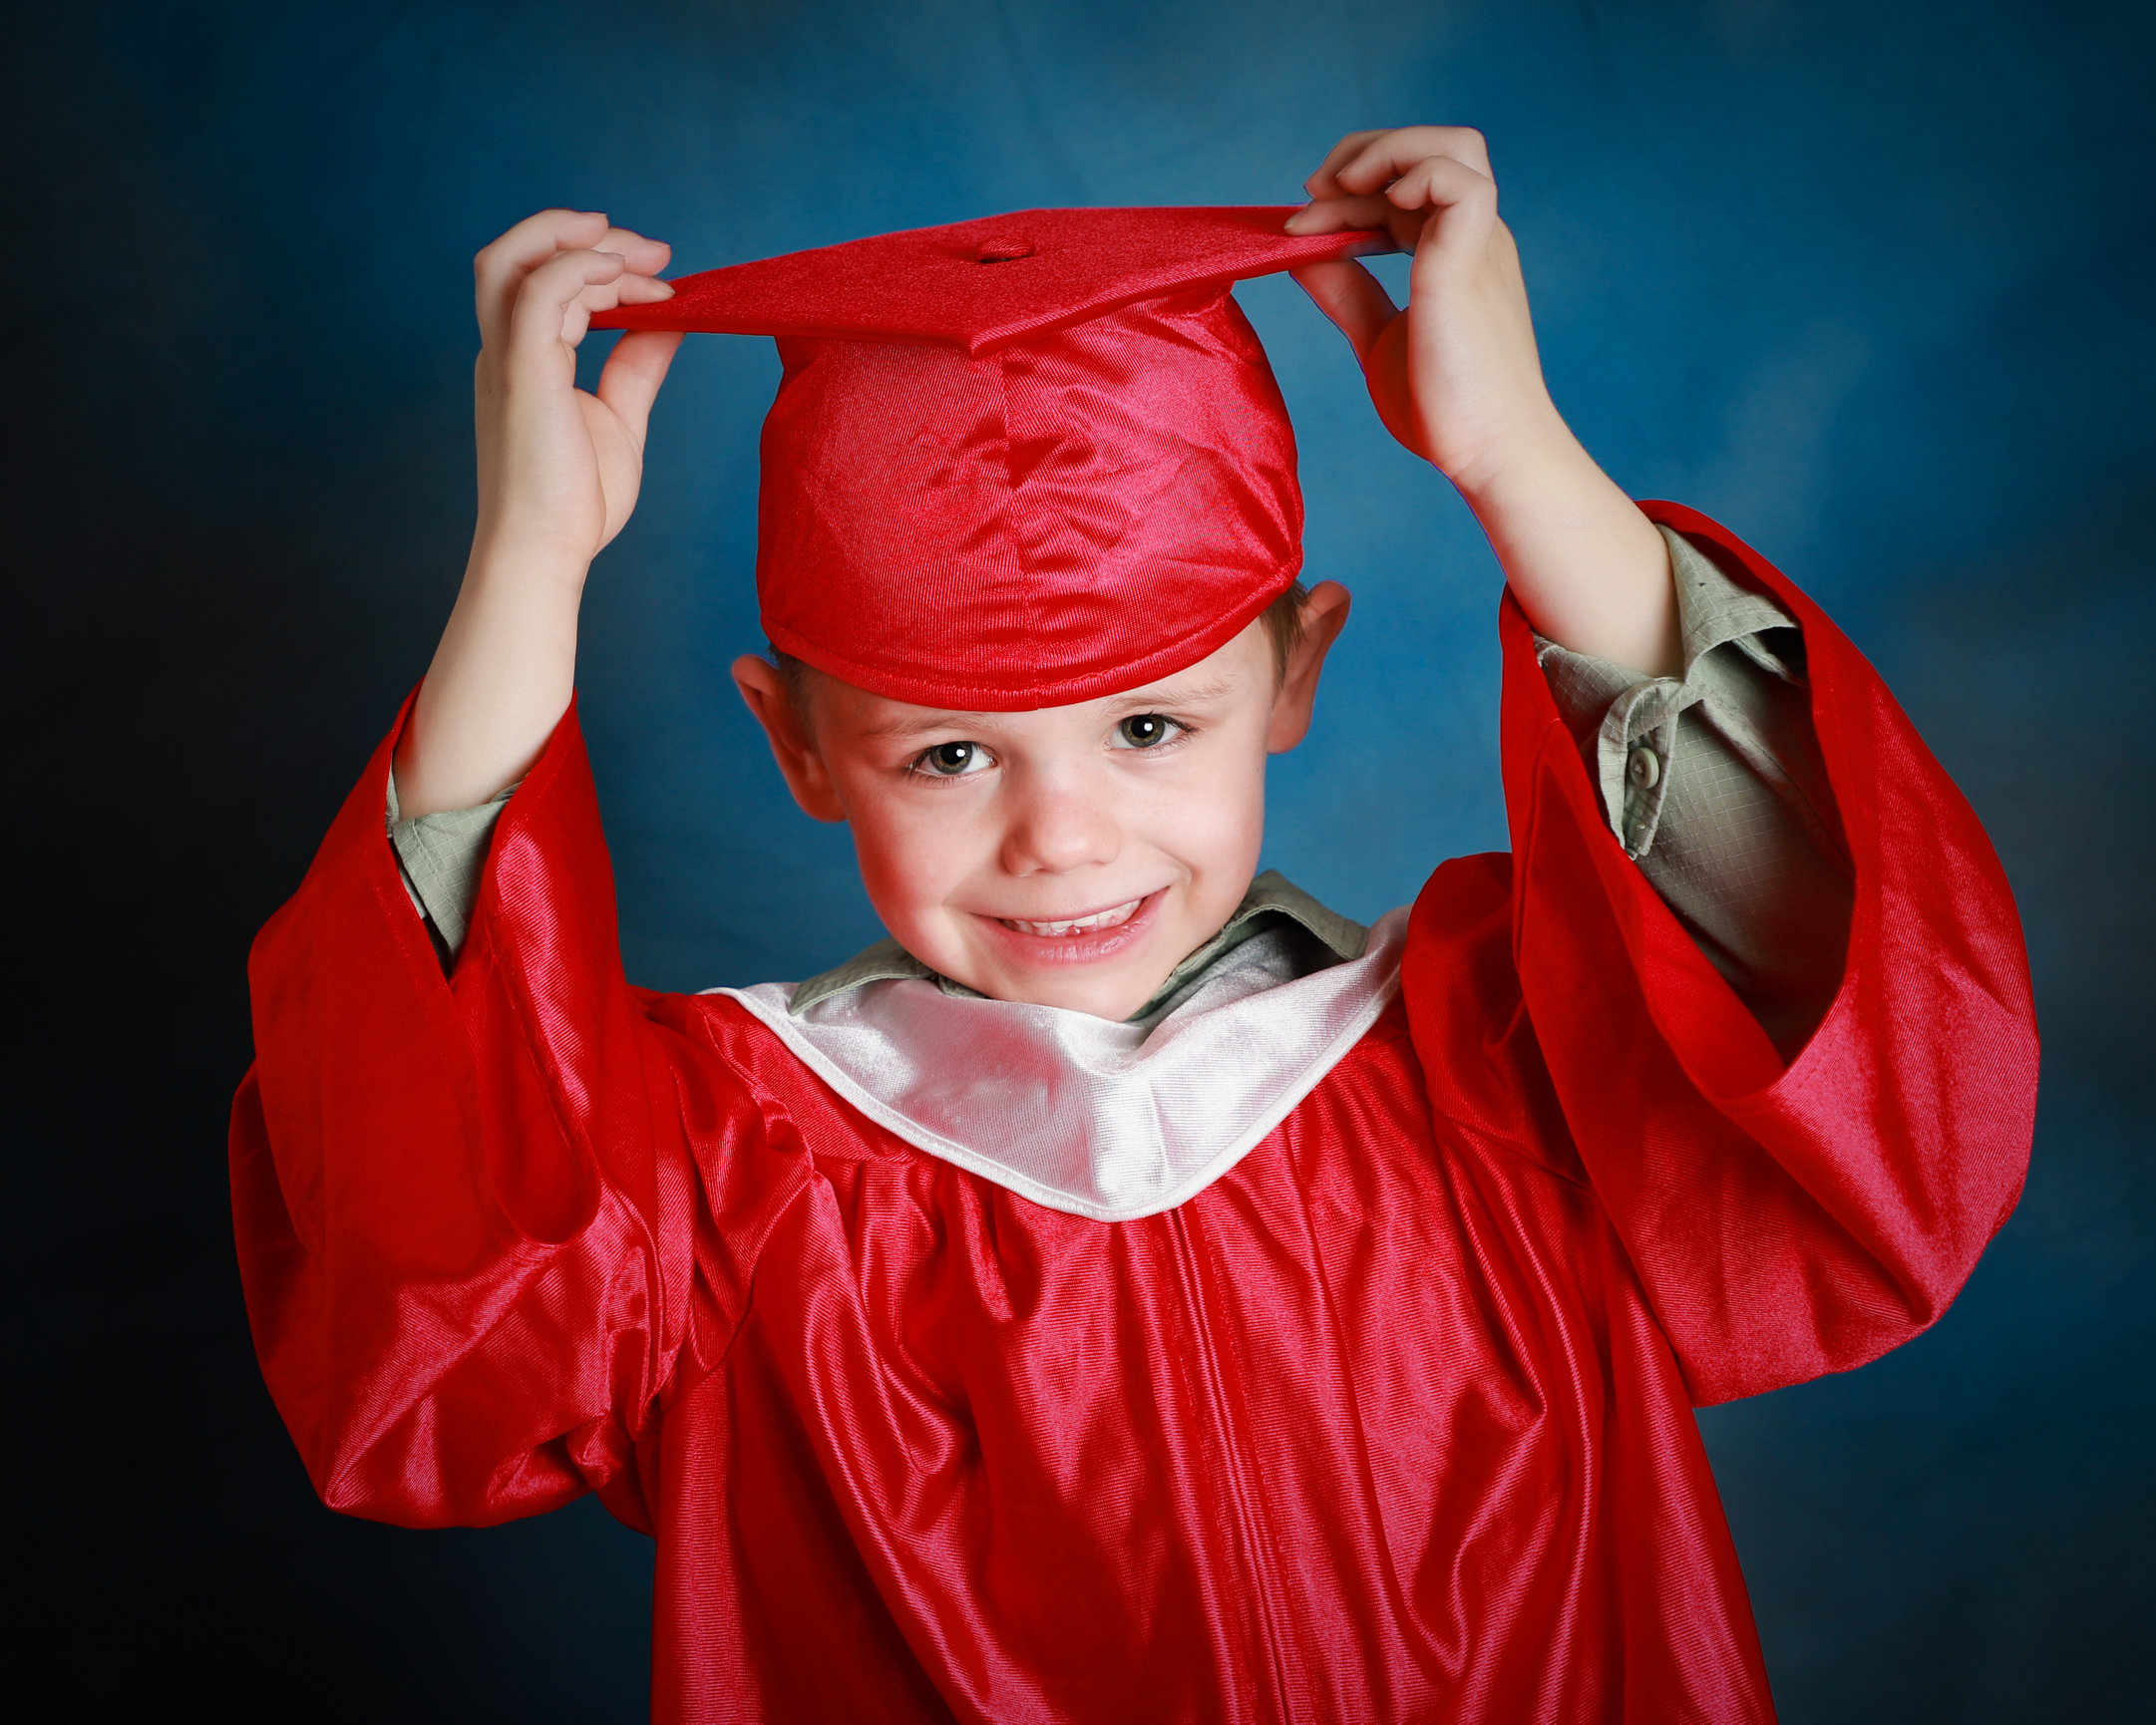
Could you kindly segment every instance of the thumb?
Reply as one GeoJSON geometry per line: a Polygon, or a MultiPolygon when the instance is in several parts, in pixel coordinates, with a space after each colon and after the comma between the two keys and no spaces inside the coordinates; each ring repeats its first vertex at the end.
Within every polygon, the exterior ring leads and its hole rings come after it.
{"type": "Polygon", "coordinates": [[[594,394],[615,415],[640,445],[644,440],[649,411],[683,337],[680,331],[633,331],[620,337],[604,364],[594,394]]]}
{"type": "Polygon", "coordinates": [[[1289,272],[1317,306],[1346,336],[1359,359],[1365,358],[1372,343],[1398,312],[1383,286],[1361,263],[1348,259],[1310,263],[1289,272]]]}

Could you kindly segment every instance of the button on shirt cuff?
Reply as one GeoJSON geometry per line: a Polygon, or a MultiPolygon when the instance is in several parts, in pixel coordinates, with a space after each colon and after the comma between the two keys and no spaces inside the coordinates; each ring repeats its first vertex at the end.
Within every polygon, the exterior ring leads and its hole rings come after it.
{"type": "Polygon", "coordinates": [[[1561,711],[1577,736],[1594,727],[1595,745],[1591,758],[1612,830],[1635,862],[1650,853],[1661,826],[1680,747],[1679,716],[1704,701],[1716,700],[1720,730],[1743,723],[1727,699],[1733,681],[1748,673],[1730,662],[1732,652],[1749,668],[1801,688],[1802,674],[1759,637],[1766,631],[1795,628],[1794,620],[1772,599],[1735,583],[1680,535],[1663,526],[1676,588],[1684,664],[1682,678],[1654,678],[1537,637],[1539,658],[1561,711]]]}

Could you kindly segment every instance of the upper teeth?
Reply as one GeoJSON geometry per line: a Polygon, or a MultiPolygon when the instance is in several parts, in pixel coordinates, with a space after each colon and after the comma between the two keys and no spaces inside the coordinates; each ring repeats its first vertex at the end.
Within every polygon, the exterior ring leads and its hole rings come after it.
{"type": "Polygon", "coordinates": [[[1093,931],[1118,925],[1129,919],[1143,901],[1142,898],[1082,918],[1042,921],[1029,921],[1012,918],[1004,918],[1005,925],[1018,931],[1037,936],[1059,936],[1093,931]]]}

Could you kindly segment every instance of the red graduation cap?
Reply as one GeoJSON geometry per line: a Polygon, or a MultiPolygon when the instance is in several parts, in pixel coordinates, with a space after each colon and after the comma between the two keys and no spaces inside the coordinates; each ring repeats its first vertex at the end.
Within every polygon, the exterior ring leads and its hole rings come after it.
{"type": "Polygon", "coordinates": [[[1233,282],[1311,262],[1391,249],[1385,233],[1284,234],[1285,208],[1045,209],[882,236],[682,277],[671,301],[598,315],[594,327],[774,335],[785,373],[763,433],[758,584],[764,626],[774,646],[851,683],[900,700],[970,710],[1021,710],[1086,700],[1165,676],[1216,651],[1258,616],[1300,569],[1301,509],[1291,428],[1260,344],[1229,292],[1233,282]]]}

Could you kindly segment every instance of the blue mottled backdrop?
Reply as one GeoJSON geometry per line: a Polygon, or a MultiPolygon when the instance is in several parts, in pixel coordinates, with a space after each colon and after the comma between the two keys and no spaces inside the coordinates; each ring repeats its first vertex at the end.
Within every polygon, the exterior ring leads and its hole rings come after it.
{"type": "MultiPolygon", "coordinates": [[[[1340,132],[1429,119],[1488,132],[1561,407],[1619,483],[1720,517],[1810,588],[1879,664],[1994,833],[2027,917],[2048,1049],[2039,1145],[2024,1205],[1939,1327],[1871,1369],[1702,1415],[1788,1721],[2090,1721],[2147,1717],[2156,1209],[2150,1168],[2152,485],[2151,9],[2137,5],[1823,0],[1015,3],[534,3],[78,5],[8,9],[7,290],[14,384],[7,625],[16,1075],[8,1081],[19,1576],[36,1596],[13,1674],[40,1718],[151,1717],[190,1702],[226,1719],[634,1720],[644,1708],[650,1548],[589,1505],[503,1531],[420,1536],[336,1520],[316,1506],[251,1366],[222,1203],[221,1112],[248,1055],[241,959],[427,656],[456,586],[471,518],[469,254],[539,204],[604,208],[701,267],[878,231],[1042,204],[1283,201],[1340,132]]],[[[658,408],[643,509],[591,581],[581,683],[637,980],[684,987],[814,972],[874,935],[843,834],[797,816],[729,687],[727,661],[757,641],[750,584],[755,430],[777,373],[767,342],[692,339],[658,408]]],[[[1376,428],[1343,345],[1284,280],[1246,288],[1301,433],[1312,574],[1345,579],[1360,601],[1309,744],[1278,766],[1268,860],[1358,917],[1406,899],[1438,858],[1504,842],[1494,755],[1496,568],[1459,501],[1376,428]]]]}

